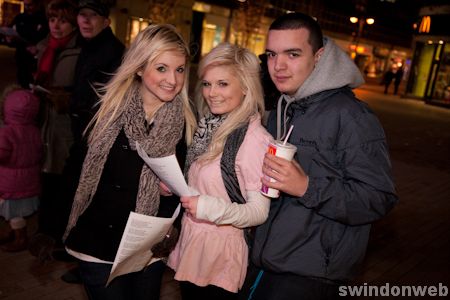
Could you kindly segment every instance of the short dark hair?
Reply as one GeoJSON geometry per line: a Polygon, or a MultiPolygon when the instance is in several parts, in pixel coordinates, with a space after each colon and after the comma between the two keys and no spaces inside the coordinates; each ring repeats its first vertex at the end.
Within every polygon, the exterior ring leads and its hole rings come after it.
{"type": "Polygon", "coordinates": [[[46,14],[48,19],[52,17],[63,18],[64,18],[75,27],[77,27],[77,4],[74,2],[70,0],[53,0],[48,4],[46,14]]]}
{"type": "Polygon", "coordinates": [[[285,14],[279,17],[273,21],[268,30],[284,30],[306,28],[309,32],[309,37],[308,42],[312,47],[313,53],[316,53],[319,49],[323,47],[323,36],[322,31],[318,23],[311,16],[301,13],[295,12],[297,13],[291,13],[285,14]]]}

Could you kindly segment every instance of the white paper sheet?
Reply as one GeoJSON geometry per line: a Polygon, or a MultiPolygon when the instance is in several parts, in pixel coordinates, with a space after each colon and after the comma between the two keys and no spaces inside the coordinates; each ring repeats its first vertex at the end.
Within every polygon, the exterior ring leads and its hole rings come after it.
{"type": "Polygon", "coordinates": [[[31,83],[29,85],[30,89],[34,91],[35,90],[41,92],[47,93],[48,94],[52,94],[52,92],[50,90],[46,89],[40,85],[35,85],[31,83]]]}
{"type": "Polygon", "coordinates": [[[190,190],[185,180],[175,155],[171,155],[166,157],[156,158],[150,158],[138,143],[136,143],[136,147],[137,151],[140,156],[160,179],[163,182],[168,186],[171,192],[179,196],[193,196],[198,195],[190,190]]]}
{"type": "Polygon", "coordinates": [[[131,211],[119,246],[107,284],[107,285],[116,277],[125,274],[142,270],[143,268],[159,259],[152,258],[153,254],[150,249],[156,244],[163,240],[180,211],[180,204],[171,218],[163,218],[143,215],[131,211]]]}
{"type": "MultiPolygon", "coordinates": [[[[118,249],[109,278],[108,277],[107,285],[116,277],[125,274],[142,270],[146,266],[160,259],[152,258],[151,248],[156,244],[163,240],[166,234],[177,217],[180,211],[180,203],[171,218],[163,218],[148,216],[131,212],[118,249]]],[[[136,148],[139,155],[148,165],[152,170],[170,189],[174,193],[179,196],[193,196],[198,194],[190,190],[185,180],[175,155],[159,158],[150,158],[138,143],[136,143],[136,148]]]]}

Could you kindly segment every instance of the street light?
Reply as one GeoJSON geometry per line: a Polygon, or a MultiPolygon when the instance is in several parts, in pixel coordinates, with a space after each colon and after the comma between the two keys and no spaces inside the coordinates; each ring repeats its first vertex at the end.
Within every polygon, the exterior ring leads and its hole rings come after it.
{"type": "Polygon", "coordinates": [[[363,29],[365,24],[369,25],[373,25],[375,23],[375,19],[370,17],[366,18],[362,18],[354,17],[353,16],[349,18],[350,22],[354,24],[358,23],[358,30],[354,40],[355,46],[354,45],[354,50],[351,54],[353,59],[355,59],[357,53],[359,41],[362,35],[363,29]]]}

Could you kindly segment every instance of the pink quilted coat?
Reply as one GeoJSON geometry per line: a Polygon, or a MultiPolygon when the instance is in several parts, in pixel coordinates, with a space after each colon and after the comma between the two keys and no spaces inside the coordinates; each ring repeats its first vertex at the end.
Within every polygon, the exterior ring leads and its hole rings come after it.
{"type": "Polygon", "coordinates": [[[16,90],[9,93],[5,99],[4,106],[4,124],[0,129],[0,198],[7,199],[20,199],[39,195],[40,191],[40,170],[43,150],[39,128],[35,124],[36,117],[39,109],[39,99],[29,91],[23,90],[16,90]]]}

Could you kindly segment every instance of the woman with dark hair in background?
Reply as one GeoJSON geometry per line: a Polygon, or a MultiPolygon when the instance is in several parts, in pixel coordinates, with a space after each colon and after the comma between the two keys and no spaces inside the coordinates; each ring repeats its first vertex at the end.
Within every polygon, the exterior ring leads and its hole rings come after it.
{"type": "Polygon", "coordinates": [[[54,233],[57,229],[53,226],[53,220],[63,212],[61,208],[63,201],[61,194],[63,179],[63,171],[73,140],[70,117],[68,109],[73,89],[76,63],[81,49],[78,44],[77,5],[70,0],[51,0],[47,6],[46,12],[50,31],[49,35],[36,46],[36,54],[38,58],[38,69],[35,75],[35,86],[43,87],[46,91],[35,87],[35,91],[40,95],[41,103],[39,121],[40,122],[42,139],[44,144],[44,156],[42,170],[42,186],[41,205],[39,213],[39,234],[34,236],[30,243],[30,252],[42,260],[47,259],[51,250],[61,235],[54,233]]]}

